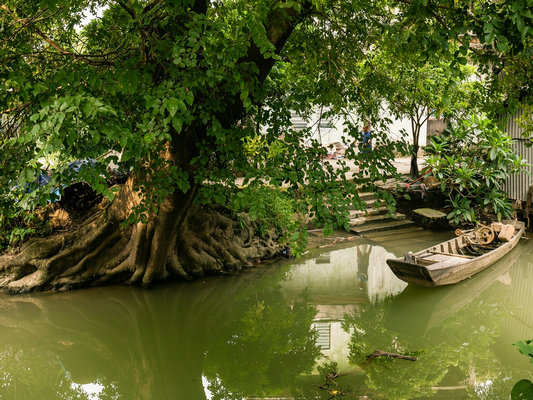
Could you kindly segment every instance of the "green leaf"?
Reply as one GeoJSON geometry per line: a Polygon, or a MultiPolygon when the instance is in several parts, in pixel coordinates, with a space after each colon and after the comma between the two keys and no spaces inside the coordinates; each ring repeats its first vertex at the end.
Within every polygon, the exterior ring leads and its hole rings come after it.
{"type": "Polygon", "coordinates": [[[31,134],[35,136],[37,136],[41,130],[41,128],[40,124],[35,124],[37,125],[34,125],[31,131],[31,134]]]}
{"type": "Polygon", "coordinates": [[[95,145],[99,143],[100,141],[101,136],[100,135],[98,132],[94,132],[93,131],[92,140],[95,145]]]}
{"type": "Polygon", "coordinates": [[[122,148],[126,148],[128,139],[128,137],[124,135],[123,135],[119,137],[119,143],[122,148]]]}
{"type": "Polygon", "coordinates": [[[512,389],[511,394],[511,400],[528,400],[533,399],[533,384],[530,380],[522,379],[515,384],[512,389]]]}
{"type": "Polygon", "coordinates": [[[493,32],[494,28],[492,24],[491,23],[487,23],[485,24],[483,29],[486,34],[489,34],[493,32]]]}
{"type": "Polygon", "coordinates": [[[74,143],[76,138],[76,134],[72,132],[69,132],[67,135],[66,139],[67,143],[69,146],[73,146],[74,143]]]}
{"type": "Polygon", "coordinates": [[[520,352],[522,354],[526,356],[531,357],[531,361],[533,364],[533,345],[530,343],[533,343],[533,340],[526,340],[525,342],[521,341],[514,343],[514,346],[516,346],[520,352]]]}
{"type": "Polygon", "coordinates": [[[186,95],[185,100],[190,107],[193,104],[194,100],[194,96],[192,92],[190,91],[188,91],[186,95]]]}
{"type": "Polygon", "coordinates": [[[169,113],[172,118],[174,117],[176,113],[180,108],[180,107],[184,107],[186,108],[182,100],[172,97],[169,98],[164,100],[163,102],[165,107],[169,113]]]}
{"type": "Polygon", "coordinates": [[[121,158],[121,162],[125,162],[133,158],[133,154],[131,150],[127,149],[126,148],[122,154],[121,158]]]}
{"type": "Polygon", "coordinates": [[[528,9],[524,8],[520,10],[520,14],[524,17],[531,19],[533,19],[533,14],[531,10],[532,9],[528,9]]]}
{"type": "Polygon", "coordinates": [[[182,129],[183,123],[182,119],[181,118],[176,116],[177,117],[172,118],[171,122],[173,127],[177,133],[180,133],[182,129]]]}

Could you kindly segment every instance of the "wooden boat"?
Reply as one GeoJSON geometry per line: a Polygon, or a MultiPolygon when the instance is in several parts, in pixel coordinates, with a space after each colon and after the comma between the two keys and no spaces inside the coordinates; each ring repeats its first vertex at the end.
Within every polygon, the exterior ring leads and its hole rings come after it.
{"type": "Polygon", "coordinates": [[[409,285],[398,295],[394,297],[385,321],[385,326],[391,330],[413,336],[424,336],[434,329],[439,329],[446,324],[449,318],[458,313],[466,306],[480,296],[487,290],[503,290],[501,289],[489,289],[494,285],[509,280],[510,270],[515,267],[520,268],[519,264],[527,259],[533,259],[533,250],[530,246],[518,246],[505,257],[479,273],[474,279],[467,279],[455,285],[449,285],[436,288],[430,288],[413,285],[409,285]],[[529,248],[532,253],[528,256],[529,248]]]}
{"type": "Polygon", "coordinates": [[[525,224],[520,221],[504,221],[504,227],[512,226],[514,230],[508,241],[501,241],[496,238],[491,227],[485,227],[481,230],[462,233],[457,237],[415,253],[408,252],[402,259],[388,259],[387,263],[395,275],[400,279],[406,282],[428,287],[448,285],[462,281],[481,271],[503,257],[515,247],[525,232],[525,224]],[[492,235],[488,230],[492,231],[493,239],[486,237],[492,235]]]}

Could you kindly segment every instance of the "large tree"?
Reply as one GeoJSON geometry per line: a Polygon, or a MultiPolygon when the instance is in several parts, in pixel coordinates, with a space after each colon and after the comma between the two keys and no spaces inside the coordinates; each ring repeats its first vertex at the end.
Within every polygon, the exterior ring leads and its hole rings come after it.
{"type": "MultiPolygon", "coordinates": [[[[122,153],[120,163],[129,173],[128,180],[116,195],[107,188],[103,168],[81,168],[79,179],[84,179],[112,201],[104,211],[72,232],[31,243],[18,254],[2,256],[3,286],[12,291],[64,287],[92,282],[126,282],[147,284],[170,275],[188,278],[221,269],[233,269],[250,260],[272,255],[271,246],[252,246],[250,232],[238,229],[230,219],[218,213],[205,211],[192,205],[208,170],[228,163],[242,133],[231,128],[238,122],[245,124],[246,109],[250,108],[288,37],[309,10],[298,3],[213,4],[206,0],[175,2],[75,2],[8,2],[2,5],[2,74],[3,78],[2,101],[7,115],[12,115],[4,143],[4,166],[14,174],[3,176],[5,186],[26,188],[35,178],[35,167],[41,167],[44,159],[59,153],[62,160],[82,158],[114,149],[122,153]],[[82,13],[94,7],[107,7],[103,16],[80,30],[79,25],[82,13]],[[219,154],[214,151],[224,146],[229,150],[219,154]]],[[[71,173],[63,162],[54,171],[52,186],[68,181],[71,173]]]]}
{"type": "MultiPolygon", "coordinates": [[[[359,206],[354,183],[339,182],[347,168],[325,168],[319,159],[324,150],[290,129],[290,109],[307,111],[312,105],[323,105],[340,114],[354,108],[370,114],[370,107],[358,93],[357,80],[350,68],[357,54],[362,58],[377,34],[383,31],[421,47],[421,53],[447,47],[453,37],[469,47],[465,29],[479,30],[480,17],[512,19],[522,36],[507,36],[507,47],[498,46],[501,52],[524,54],[531,40],[530,24],[521,7],[501,10],[484,1],[474,2],[472,9],[458,2],[405,1],[400,2],[344,1],[221,1],[195,0],[167,1],[11,1],[0,3],[0,100],[2,147],[1,200],[3,211],[48,202],[46,193],[75,180],[85,180],[109,201],[77,228],[26,244],[19,253],[0,256],[0,287],[9,291],[60,289],[117,282],[146,284],[170,277],[190,278],[237,269],[279,251],[272,238],[296,232],[290,239],[298,244],[300,236],[287,215],[294,213],[310,217],[330,231],[335,226],[346,226],[349,203],[359,206]],[[271,235],[266,228],[258,238],[247,217],[236,218],[217,207],[230,205],[253,216],[273,215],[278,231],[271,235]],[[106,167],[112,160],[128,173],[126,183],[116,189],[108,187],[106,167]],[[33,186],[41,168],[56,159],[51,182],[37,191],[33,186]],[[75,175],[67,162],[88,157],[100,157],[95,165],[86,165],[75,175]],[[244,189],[235,194],[235,171],[245,171],[244,189]],[[249,148],[259,132],[265,140],[260,147],[260,156],[249,148]],[[84,26],[82,16],[90,12],[103,14],[84,26]]],[[[376,174],[390,167],[391,148],[382,147],[369,168],[376,174]]],[[[491,44],[503,41],[503,27],[485,40],[487,53],[494,53],[491,44]]],[[[357,126],[347,123],[347,134],[357,135],[357,126]]],[[[526,56],[512,59],[527,62],[526,56]]]]}

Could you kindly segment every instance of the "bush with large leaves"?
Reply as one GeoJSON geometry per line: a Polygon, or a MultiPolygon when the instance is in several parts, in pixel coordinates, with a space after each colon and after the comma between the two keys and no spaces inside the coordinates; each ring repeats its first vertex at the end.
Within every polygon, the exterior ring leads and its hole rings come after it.
{"type": "Polygon", "coordinates": [[[452,209],[448,216],[455,224],[476,222],[488,214],[494,215],[498,220],[512,216],[513,211],[511,202],[507,198],[503,189],[503,185],[505,178],[520,171],[526,164],[524,160],[513,152],[511,146],[512,139],[505,134],[497,124],[484,115],[473,115],[468,119],[462,120],[455,126],[450,126],[441,136],[433,138],[426,150],[429,154],[427,161],[428,166],[431,172],[441,183],[441,189],[448,194],[450,205],[452,209]]]}

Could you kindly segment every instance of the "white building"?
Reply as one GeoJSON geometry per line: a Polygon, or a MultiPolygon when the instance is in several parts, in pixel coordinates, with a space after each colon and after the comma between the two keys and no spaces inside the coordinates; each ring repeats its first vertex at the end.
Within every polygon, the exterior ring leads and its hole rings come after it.
{"type": "MultiPolygon", "coordinates": [[[[351,138],[345,138],[344,127],[345,120],[341,118],[321,118],[321,112],[317,109],[309,118],[305,119],[301,117],[296,113],[292,113],[291,120],[293,127],[297,131],[310,128],[312,133],[312,139],[315,139],[326,148],[335,143],[340,143],[345,146],[354,140],[351,138]]],[[[381,116],[384,120],[389,118],[392,122],[387,125],[389,139],[394,140],[405,140],[412,144],[412,131],[410,118],[397,119],[385,112],[381,116]],[[407,136],[402,135],[402,132],[407,133],[407,136]]],[[[428,124],[426,121],[421,128],[419,140],[419,146],[425,146],[427,141],[427,128],[428,124]]]]}

